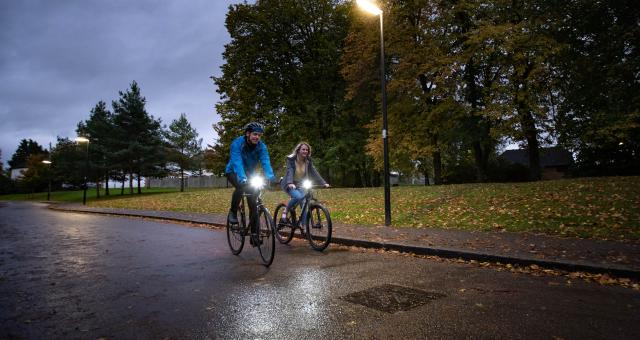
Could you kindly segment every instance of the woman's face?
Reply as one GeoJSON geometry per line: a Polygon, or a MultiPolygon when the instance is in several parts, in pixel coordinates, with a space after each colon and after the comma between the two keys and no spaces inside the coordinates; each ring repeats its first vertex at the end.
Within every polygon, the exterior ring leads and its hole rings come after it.
{"type": "Polygon", "coordinates": [[[309,153],[309,148],[308,146],[303,144],[299,149],[298,153],[300,156],[304,158],[308,157],[309,153]]]}

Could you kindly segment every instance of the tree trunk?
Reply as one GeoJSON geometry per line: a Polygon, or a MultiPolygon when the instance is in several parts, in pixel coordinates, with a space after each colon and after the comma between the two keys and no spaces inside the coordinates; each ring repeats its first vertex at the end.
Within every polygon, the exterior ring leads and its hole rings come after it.
{"type": "Polygon", "coordinates": [[[530,180],[536,181],[541,179],[541,170],[539,148],[539,143],[537,139],[537,133],[533,117],[531,113],[527,111],[526,113],[521,113],[522,121],[522,125],[527,143],[528,154],[529,160],[530,170],[529,168],[530,176],[530,180]]]}
{"type": "Polygon", "coordinates": [[[435,150],[433,154],[434,179],[434,185],[438,185],[442,184],[442,164],[441,153],[439,149],[438,141],[438,137],[433,135],[432,140],[432,146],[433,144],[435,150]]]}
{"type": "MultiPolygon", "coordinates": [[[[539,144],[537,138],[537,131],[534,118],[531,112],[523,100],[520,100],[518,104],[518,113],[520,117],[520,122],[522,126],[522,130],[527,143],[527,147],[529,159],[529,176],[530,180],[535,181],[541,179],[541,171],[539,149],[539,144]]],[[[526,87],[524,87],[525,91],[526,87]]]]}
{"type": "Polygon", "coordinates": [[[100,185],[99,176],[96,180],[96,197],[99,198],[100,198],[100,185]]]}
{"type": "Polygon", "coordinates": [[[489,152],[483,146],[480,141],[474,141],[473,145],[474,155],[476,166],[476,177],[478,182],[486,182],[487,178],[487,168],[489,152]]]}
{"type": "Polygon", "coordinates": [[[124,187],[126,179],[126,177],[124,174],[122,178],[121,191],[121,195],[124,195],[124,187]]]}
{"type": "Polygon", "coordinates": [[[522,81],[520,89],[516,88],[516,97],[518,114],[520,118],[520,122],[522,126],[522,132],[527,142],[527,146],[529,159],[530,180],[539,180],[541,177],[541,171],[539,149],[539,144],[537,140],[537,130],[535,124],[535,120],[526,99],[528,95],[528,87],[526,81],[530,73],[533,69],[533,64],[528,62],[521,78],[522,81]]]}
{"type": "Polygon", "coordinates": [[[181,167],[180,170],[181,181],[180,186],[180,192],[184,192],[184,171],[181,167]]]}
{"type": "Polygon", "coordinates": [[[109,174],[107,171],[105,174],[105,196],[109,196],[110,195],[109,190],[109,174]]]}
{"type": "Polygon", "coordinates": [[[141,194],[141,176],[139,172],[137,175],[137,193],[140,194],[141,194]]]}
{"type": "Polygon", "coordinates": [[[130,170],[129,173],[129,193],[132,194],[134,193],[133,184],[133,170],[130,170]]]}
{"type": "Polygon", "coordinates": [[[423,174],[425,182],[424,183],[425,186],[429,186],[430,185],[429,180],[429,175],[428,168],[425,167],[423,170],[423,174]]]}

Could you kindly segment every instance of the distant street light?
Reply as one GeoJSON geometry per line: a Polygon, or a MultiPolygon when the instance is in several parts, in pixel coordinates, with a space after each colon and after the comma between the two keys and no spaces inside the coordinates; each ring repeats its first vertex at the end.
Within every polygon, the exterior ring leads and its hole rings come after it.
{"type": "Polygon", "coordinates": [[[384,180],[385,220],[385,225],[390,227],[391,223],[390,187],[390,175],[389,166],[388,143],[387,107],[386,90],[385,70],[384,59],[384,44],[383,21],[383,11],[374,4],[367,0],[357,0],[358,5],[370,13],[379,16],[380,20],[380,57],[381,79],[382,105],[383,129],[382,128],[383,146],[384,180]]]}
{"type": "Polygon", "coordinates": [[[77,143],[85,143],[87,144],[86,148],[85,167],[84,175],[83,194],[83,205],[86,205],[86,200],[88,184],[87,183],[88,176],[89,160],[89,140],[88,138],[79,136],[79,137],[74,138],[77,143]]]}
{"type": "Polygon", "coordinates": [[[47,197],[47,201],[50,201],[51,187],[51,169],[50,165],[53,163],[49,160],[43,160],[42,163],[46,164],[48,167],[48,173],[47,171],[48,177],[48,186],[47,197]]]}

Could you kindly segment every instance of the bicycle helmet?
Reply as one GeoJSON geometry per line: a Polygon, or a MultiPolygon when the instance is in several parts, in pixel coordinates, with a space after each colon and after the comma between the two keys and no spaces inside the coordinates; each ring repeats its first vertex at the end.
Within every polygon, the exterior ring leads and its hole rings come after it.
{"type": "Polygon", "coordinates": [[[244,128],[244,132],[255,132],[264,133],[264,128],[262,124],[255,122],[251,122],[247,124],[246,124],[244,128]]]}

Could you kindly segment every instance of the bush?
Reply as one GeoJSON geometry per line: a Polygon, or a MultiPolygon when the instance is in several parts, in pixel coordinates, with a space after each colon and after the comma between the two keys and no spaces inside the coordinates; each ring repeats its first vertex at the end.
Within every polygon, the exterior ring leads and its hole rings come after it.
{"type": "Polygon", "coordinates": [[[3,173],[1,174],[0,175],[0,194],[5,194],[14,193],[15,191],[15,186],[13,181],[7,176],[3,173]]]}

